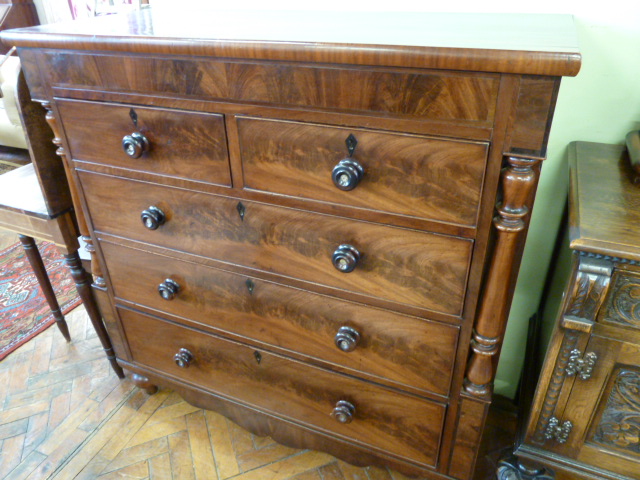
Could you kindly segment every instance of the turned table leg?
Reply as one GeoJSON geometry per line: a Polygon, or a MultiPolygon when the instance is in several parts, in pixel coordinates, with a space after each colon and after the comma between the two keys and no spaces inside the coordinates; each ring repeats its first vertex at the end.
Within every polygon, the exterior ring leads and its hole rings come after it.
{"type": "Polygon", "coordinates": [[[19,234],[19,238],[40,287],[50,308],[60,331],[67,342],[70,342],[70,336],[67,323],[62,313],[40,254],[34,239],[28,236],[19,234]]]}
{"type": "Polygon", "coordinates": [[[110,339],[103,323],[102,318],[91,289],[91,278],[82,266],[78,251],[65,255],[66,263],[70,270],[76,285],[77,290],[82,300],[88,314],[91,322],[97,334],[114,371],[120,379],[125,377],[123,370],[117,363],[110,339]]]}

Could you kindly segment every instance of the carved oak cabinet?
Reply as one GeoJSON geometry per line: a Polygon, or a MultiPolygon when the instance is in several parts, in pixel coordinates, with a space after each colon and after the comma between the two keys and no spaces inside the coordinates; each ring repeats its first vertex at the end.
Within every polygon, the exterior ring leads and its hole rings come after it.
{"type": "Polygon", "coordinates": [[[517,451],[518,456],[589,479],[640,479],[640,237],[638,207],[640,203],[640,185],[633,183],[634,174],[624,146],[579,142],[570,146],[571,179],[570,188],[570,236],[573,259],[573,267],[562,307],[541,374],[524,442],[517,451]]]}
{"type": "Polygon", "coordinates": [[[561,76],[577,74],[580,66],[571,17],[395,14],[179,12],[148,9],[127,16],[4,32],[3,41],[17,45],[34,99],[44,103],[72,183],[85,234],[94,251],[94,287],[112,343],[106,350],[144,387],[171,386],[194,404],[219,411],[248,429],[290,445],[324,450],[358,465],[385,464],[403,472],[435,478],[470,479],[492,389],[492,383],[561,76]]]}

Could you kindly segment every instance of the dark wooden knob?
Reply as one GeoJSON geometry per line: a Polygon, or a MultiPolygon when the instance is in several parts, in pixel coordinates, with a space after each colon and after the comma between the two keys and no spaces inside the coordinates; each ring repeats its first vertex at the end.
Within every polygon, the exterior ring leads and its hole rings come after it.
{"type": "Polygon", "coordinates": [[[174,360],[177,365],[181,368],[188,368],[191,363],[192,363],[193,359],[193,355],[189,350],[185,348],[181,348],[178,353],[174,355],[174,360]]]}
{"type": "Polygon", "coordinates": [[[351,158],[347,158],[340,161],[334,168],[332,172],[332,180],[336,187],[342,190],[348,191],[354,189],[358,184],[364,175],[364,169],[360,163],[351,158]]]}
{"type": "Polygon", "coordinates": [[[332,261],[335,268],[344,273],[352,272],[360,259],[361,255],[357,249],[351,245],[343,244],[338,247],[334,252],[332,257],[332,261]]]}
{"type": "Polygon", "coordinates": [[[129,135],[125,135],[122,140],[122,146],[124,151],[129,157],[134,158],[140,158],[145,152],[149,151],[150,145],[148,139],[142,134],[138,132],[135,132],[129,135]]]}
{"type": "Polygon", "coordinates": [[[350,327],[346,326],[341,326],[338,331],[334,338],[335,344],[339,349],[345,352],[349,352],[354,351],[360,339],[360,335],[358,331],[350,327]]]}
{"type": "Polygon", "coordinates": [[[331,416],[341,423],[346,424],[351,423],[355,414],[355,406],[351,403],[345,400],[341,400],[336,403],[336,405],[331,414],[331,416]]]}
{"type": "Polygon", "coordinates": [[[178,292],[180,288],[178,283],[171,279],[167,279],[158,286],[158,291],[161,297],[165,300],[170,300],[174,299],[178,292]]]}
{"type": "Polygon", "coordinates": [[[166,217],[163,211],[157,207],[151,206],[141,213],[141,219],[145,227],[150,230],[156,230],[157,228],[165,223],[166,217]]]}

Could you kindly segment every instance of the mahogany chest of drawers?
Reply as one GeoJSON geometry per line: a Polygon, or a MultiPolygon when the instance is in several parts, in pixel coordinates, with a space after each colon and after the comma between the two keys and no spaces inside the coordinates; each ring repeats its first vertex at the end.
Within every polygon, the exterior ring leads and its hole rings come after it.
{"type": "MultiPolygon", "coordinates": [[[[524,441],[517,451],[518,457],[587,479],[640,479],[640,318],[638,310],[640,303],[640,239],[637,208],[640,203],[640,185],[634,183],[634,175],[625,146],[578,142],[570,146],[571,177],[570,206],[570,239],[573,258],[573,267],[565,291],[564,303],[559,314],[540,378],[524,441]]],[[[531,478],[549,478],[541,475],[531,478]]]]}
{"type": "Polygon", "coordinates": [[[248,429],[290,445],[324,450],[358,465],[385,464],[403,472],[435,478],[470,479],[492,389],[493,379],[561,76],[577,74],[581,58],[573,46],[571,17],[364,14],[356,19],[339,14],[197,13],[186,17],[148,9],[134,14],[63,26],[54,25],[3,33],[4,41],[18,46],[33,97],[44,103],[75,190],[77,205],[94,251],[94,286],[118,362],[143,386],[170,385],[192,403],[221,412],[248,429]],[[508,45],[509,32],[516,33],[520,45],[508,45]]]}

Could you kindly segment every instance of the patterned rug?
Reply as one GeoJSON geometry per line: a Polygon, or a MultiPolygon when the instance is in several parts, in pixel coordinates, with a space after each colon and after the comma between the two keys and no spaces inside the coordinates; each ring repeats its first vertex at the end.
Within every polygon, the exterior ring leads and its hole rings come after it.
{"type": "MultiPolygon", "coordinates": [[[[26,257],[22,245],[18,243],[0,252],[0,360],[17,348],[52,325],[55,321],[26,257]]],[[[46,242],[38,242],[39,249],[62,311],[64,315],[82,302],[77,295],[74,283],[61,255],[53,244],[46,242]]]]}

